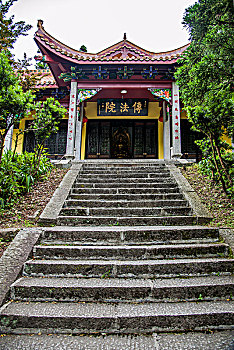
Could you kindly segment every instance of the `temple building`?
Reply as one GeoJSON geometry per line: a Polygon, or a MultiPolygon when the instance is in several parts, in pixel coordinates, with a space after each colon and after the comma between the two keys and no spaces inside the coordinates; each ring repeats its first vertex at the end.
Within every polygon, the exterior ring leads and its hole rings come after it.
{"type": "MultiPolygon", "coordinates": [[[[127,158],[142,159],[149,158],[162,159],[181,158],[195,158],[197,150],[194,141],[197,135],[190,130],[190,126],[179,97],[179,88],[175,82],[174,75],[178,60],[189,45],[170,51],[158,53],[150,52],[128,41],[125,33],[123,40],[95,54],[72,49],[59,41],[46,32],[43,26],[43,21],[39,20],[37,31],[34,38],[41,52],[39,59],[47,63],[49,70],[44,72],[44,76],[40,83],[37,99],[42,101],[49,96],[54,96],[68,111],[66,118],[62,120],[57,134],[51,135],[47,143],[48,152],[52,158],[59,158],[64,157],[77,160],[90,159],[127,158]]],[[[17,151],[32,151],[35,143],[33,133],[27,133],[23,137],[17,151]]],[[[33,117],[21,121],[19,128],[23,129],[33,117]]]]}

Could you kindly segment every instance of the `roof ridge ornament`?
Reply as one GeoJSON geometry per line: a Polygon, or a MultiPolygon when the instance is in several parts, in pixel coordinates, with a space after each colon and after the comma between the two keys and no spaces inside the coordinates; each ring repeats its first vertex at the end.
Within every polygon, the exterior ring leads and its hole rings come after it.
{"type": "Polygon", "coordinates": [[[123,40],[127,40],[127,36],[125,32],[124,35],[123,40]]]}
{"type": "Polygon", "coordinates": [[[43,20],[39,19],[37,25],[38,28],[43,28],[43,20]]]}

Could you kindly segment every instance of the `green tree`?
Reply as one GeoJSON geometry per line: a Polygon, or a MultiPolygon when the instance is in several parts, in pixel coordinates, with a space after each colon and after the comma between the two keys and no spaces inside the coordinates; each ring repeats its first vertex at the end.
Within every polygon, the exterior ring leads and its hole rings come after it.
{"type": "MultiPolygon", "coordinates": [[[[205,139],[209,141],[210,146],[206,150],[207,154],[215,168],[217,179],[220,181],[225,192],[232,186],[231,170],[229,159],[231,154],[224,151],[230,147],[222,141],[223,134],[233,137],[234,126],[233,113],[234,111],[232,91],[233,85],[233,33],[233,3],[229,0],[200,0],[185,11],[183,22],[184,26],[189,30],[191,43],[180,61],[180,67],[177,69],[176,76],[177,81],[180,87],[181,95],[183,101],[194,130],[201,132],[205,135],[205,139]]],[[[203,152],[206,142],[200,142],[203,152]]]]}
{"type": "Polygon", "coordinates": [[[34,70],[30,69],[32,58],[27,57],[26,53],[24,53],[24,57],[22,60],[18,60],[14,65],[17,71],[20,85],[22,86],[24,92],[31,90],[34,92],[38,91],[37,85],[40,81],[42,77],[41,73],[34,70]]]}
{"type": "Polygon", "coordinates": [[[79,50],[83,52],[87,52],[87,47],[84,45],[82,45],[79,50]]]}
{"type": "Polygon", "coordinates": [[[16,123],[17,123],[26,116],[29,110],[34,97],[31,91],[24,92],[18,81],[18,78],[11,66],[8,58],[4,52],[0,52],[0,164],[1,160],[4,146],[4,142],[7,134],[11,127],[16,123]]]}
{"type": "Polygon", "coordinates": [[[14,16],[7,17],[8,12],[13,3],[17,1],[18,0],[10,0],[4,1],[0,0],[0,51],[3,50],[7,50],[12,49],[14,44],[19,36],[24,35],[22,36],[26,36],[28,31],[33,27],[31,25],[27,25],[24,21],[14,22],[14,16]]]}
{"type": "Polygon", "coordinates": [[[59,127],[58,127],[61,120],[65,115],[67,113],[67,109],[62,106],[59,102],[52,97],[46,99],[46,100],[42,102],[40,101],[33,105],[33,109],[35,110],[35,114],[34,119],[29,129],[33,131],[35,135],[36,143],[35,153],[34,160],[34,170],[37,171],[37,167],[39,166],[40,160],[44,150],[46,140],[52,133],[56,133],[58,131],[59,127]]]}

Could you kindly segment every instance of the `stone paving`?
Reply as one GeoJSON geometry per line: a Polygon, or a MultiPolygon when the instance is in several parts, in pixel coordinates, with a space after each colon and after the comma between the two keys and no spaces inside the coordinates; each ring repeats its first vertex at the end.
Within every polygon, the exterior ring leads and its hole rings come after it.
{"type": "Polygon", "coordinates": [[[48,335],[37,335],[33,334],[29,336],[25,335],[18,336],[16,335],[8,335],[0,338],[0,350],[85,350],[204,350],[234,350],[234,331],[224,331],[210,334],[200,333],[157,334],[136,336],[130,335],[121,336],[113,335],[84,336],[86,335],[79,336],[65,335],[56,335],[52,334],[48,335]]]}

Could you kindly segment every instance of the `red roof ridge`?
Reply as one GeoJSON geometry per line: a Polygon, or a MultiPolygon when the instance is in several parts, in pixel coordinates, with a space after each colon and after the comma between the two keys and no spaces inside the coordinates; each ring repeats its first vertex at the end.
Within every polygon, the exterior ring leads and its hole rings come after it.
{"type": "Polygon", "coordinates": [[[117,49],[124,47],[132,51],[137,55],[143,56],[144,60],[150,58],[154,60],[158,60],[159,55],[165,56],[159,58],[164,59],[168,55],[173,56],[175,54],[176,58],[181,55],[179,54],[184,51],[189,45],[189,43],[184,45],[181,47],[169,51],[161,52],[153,52],[146,50],[126,39],[124,39],[117,43],[112,45],[107,48],[96,53],[90,53],[77,50],[70,47],[55,38],[45,31],[42,20],[38,20],[38,29],[34,36],[40,36],[42,40],[45,41],[56,50],[67,56],[78,59],[78,57],[71,57],[77,55],[83,56],[83,60],[101,59],[101,60],[105,59],[108,54],[110,55],[115,53],[117,49]],[[47,42],[50,38],[51,42],[47,42]],[[152,57],[146,57],[150,55],[152,57]],[[64,50],[65,52],[60,52],[64,50]],[[71,52],[66,52],[68,50],[71,52]]]}

